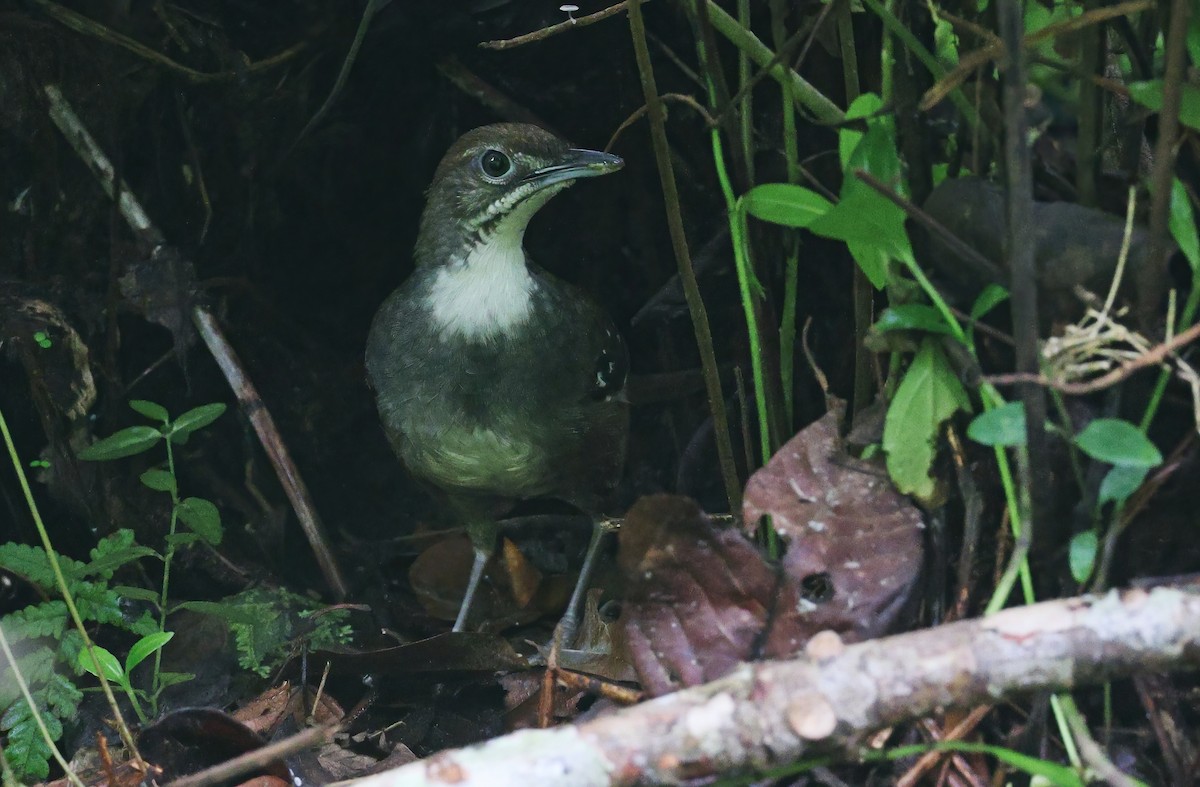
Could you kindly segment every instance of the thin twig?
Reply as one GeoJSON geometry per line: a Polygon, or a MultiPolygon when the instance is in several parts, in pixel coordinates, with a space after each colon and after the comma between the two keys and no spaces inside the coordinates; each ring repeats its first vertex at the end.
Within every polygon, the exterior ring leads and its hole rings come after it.
{"type": "MultiPolygon", "coordinates": [[[[571,18],[561,23],[509,39],[482,41],[478,46],[485,49],[496,50],[503,50],[542,40],[564,32],[596,23],[627,9],[630,1],[625,0],[600,11],[583,17],[571,18]]],[[[644,4],[650,0],[638,0],[644,4]]]]}
{"type": "MultiPolygon", "coordinates": [[[[711,128],[716,125],[716,120],[703,105],[690,95],[675,93],[668,93],[660,96],[660,101],[682,103],[696,111],[703,119],[707,127],[711,128]]],[[[625,131],[648,112],[648,105],[644,104],[626,118],[617,128],[610,137],[604,148],[605,152],[611,151],[619,138],[625,131]]]]}
{"type": "Polygon", "coordinates": [[[982,378],[987,382],[997,385],[1006,385],[1030,383],[1052,388],[1068,395],[1086,395],[1103,390],[1124,381],[1141,369],[1162,363],[1166,357],[1182,347],[1200,338],[1200,322],[1168,341],[1158,345],[1132,360],[1102,376],[1086,382],[1072,382],[1052,380],[1039,373],[1021,373],[990,375],[982,378]]]}
{"type": "Polygon", "coordinates": [[[220,764],[170,782],[166,787],[206,787],[230,781],[234,778],[262,768],[274,761],[279,760],[287,756],[331,741],[338,728],[337,723],[307,729],[283,739],[237,756],[220,764]]]}

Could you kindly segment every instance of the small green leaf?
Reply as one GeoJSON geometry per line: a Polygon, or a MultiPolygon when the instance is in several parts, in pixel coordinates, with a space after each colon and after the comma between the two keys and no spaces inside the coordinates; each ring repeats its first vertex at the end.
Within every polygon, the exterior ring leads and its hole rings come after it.
{"type": "Polygon", "coordinates": [[[36,344],[43,349],[49,349],[53,344],[48,334],[44,331],[36,331],[33,335],[36,344]]]}
{"type": "MultiPolygon", "coordinates": [[[[119,661],[113,654],[106,649],[97,645],[93,645],[96,658],[107,680],[119,683],[124,683],[125,676],[119,661]]],[[[86,647],[79,652],[78,662],[80,667],[88,673],[98,677],[93,661],[86,647]]]]}
{"type": "Polygon", "coordinates": [[[141,483],[151,489],[156,491],[167,492],[174,492],[176,489],[176,484],[174,476],[168,471],[160,468],[152,468],[142,473],[140,477],[141,483]]]}
{"type": "Polygon", "coordinates": [[[193,680],[196,676],[192,673],[187,673],[160,671],[159,676],[159,684],[164,688],[193,680]]]}
{"type": "Polygon", "coordinates": [[[793,228],[804,228],[833,208],[833,203],[814,191],[797,185],[785,183],[769,183],[757,186],[741,197],[739,201],[743,209],[750,215],[761,220],[793,228]]]}
{"type": "Polygon", "coordinates": [[[157,632],[141,638],[131,647],[125,662],[125,671],[127,675],[146,658],[162,647],[173,638],[175,632],[157,632]]]}
{"type": "Polygon", "coordinates": [[[148,418],[165,423],[169,421],[169,415],[167,410],[159,404],[145,400],[132,400],[128,402],[131,409],[148,418]]]}
{"type": "Polygon", "coordinates": [[[1010,297],[1008,290],[1000,285],[996,284],[989,284],[980,294],[975,301],[970,312],[971,319],[979,319],[1010,297]]]}
{"type": "Polygon", "coordinates": [[[950,333],[950,329],[942,315],[936,308],[925,304],[902,304],[885,309],[872,329],[881,333],[898,330],[916,330],[934,333],[945,334],[950,333]]]}
{"type": "Polygon", "coordinates": [[[1122,502],[1126,500],[1142,485],[1150,468],[1144,465],[1132,465],[1126,466],[1118,465],[1111,468],[1101,482],[1098,497],[1098,504],[1103,505],[1110,502],[1122,502]]]}
{"type": "Polygon", "coordinates": [[[172,425],[170,433],[174,442],[180,442],[177,438],[190,434],[212,423],[225,412],[227,406],[223,403],[214,403],[201,406],[188,411],[177,418],[172,425]]]}
{"type": "Polygon", "coordinates": [[[164,537],[165,542],[169,545],[178,548],[186,547],[203,540],[196,532],[178,532],[174,534],[169,534],[164,537]]]}
{"type": "Polygon", "coordinates": [[[1010,447],[1022,446],[1026,444],[1026,418],[1023,402],[1011,402],[980,414],[969,424],[967,432],[969,438],[984,445],[1010,447]]]}
{"type": "Polygon", "coordinates": [[[1098,543],[1095,531],[1089,530],[1078,533],[1071,539],[1068,556],[1071,573],[1077,583],[1082,584],[1091,576],[1094,567],[1098,543]]]}
{"type": "Polygon", "coordinates": [[[1005,747],[988,744],[950,740],[929,744],[921,744],[897,747],[886,751],[885,756],[888,760],[897,760],[930,750],[953,751],[988,754],[1009,765],[1019,769],[1035,777],[1040,777],[1056,787],[1085,787],[1085,783],[1077,771],[1068,766],[1030,756],[1005,747]]]}
{"type": "Polygon", "coordinates": [[[898,388],[886,415],[882,445],[887,455],[886,467],[898,490],[924,500],[932,498],[935,487],[929,473],[935,457],[935,445],[942,424],[959,410],[970,411],[970,404],[965,391],[935,339],[926,337],[898,388]]]}
{"type": "Polygon", "coordinates": [[[160,596],[157,592],[144,588],[120,585],[122,586],[114,586],[110,589],[124,599],[142,601],[157,605],[160,600],[160,596]]]}
{"type": "Polygon", "coordinates": [[[1194,277],[1200,276],[1200,242],[1192,208],[1186,189],[1178,178],[1173,178],[1169,217],[1169,228],[1172,235],[1190,266],[1194,277]]]}
{"type": "MultiPolygon", "coordinates": [[[[863,119],[868,118],[877,113],[884,106],[880,95],[868,92],[860,95],[852,102],[846,113],[846,120],[863,119]]],[[[851,156],[860,143],[865,133],[849,125],[839,130],[839,161],[843,170],[847,170],[851,156]]]]}
{"type": "Polygon", "coordinates": [[[1107,418],[1093,420],[1075,439],[1076,445],[1086,454],[1094,459],[1114,465],[1152,467],[1162,463],[1161,453],[1137,427],[1127,421],[1107,418]]]}
{"type": "Polygon", "coordinates": [[[222,529],[218,510],[213,503],[205,499],[192,497],[180,501],[177,509],[179,517],[190,529],[211,545],[215,546],[221,543],[222,537],[222,529]]]}
{"type": "Polygon", "coordinates": [[[91,461],[101,461],[117,459],[142,453],[155,445],[163,437],[157,428],[146,426],[134,426],[121,430],[86,447],[78,452],[78,458],[91,461]]]}
{"type": "MultiPolygon", "coordinates": [[[[1156,112],[1161,111],[1163,100],[1163,80],[1153,80],[1148,81],[1129,83],[1128,88],[1132,99],[1156,112]]],[[[1180,122],[1194,129],[1200,130],[1200,88],[1189,84],[1185,83],[1181,86],[1182,90],[1181,103],[1179,117],[1180,122]]]]}

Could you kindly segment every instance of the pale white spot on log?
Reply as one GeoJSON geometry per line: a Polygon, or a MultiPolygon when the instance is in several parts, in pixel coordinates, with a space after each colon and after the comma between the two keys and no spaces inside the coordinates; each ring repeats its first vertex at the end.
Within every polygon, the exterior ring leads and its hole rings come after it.
{"type": "Polygon", "coordinates": [[[794,732],[802,738],[809,740],[817,740],[825,738],[833,733],[837,725],[837,716],[829,702],[821,694],[809,693],[799,696],[789,704],[786,715],[790,726],[794,732]]]}

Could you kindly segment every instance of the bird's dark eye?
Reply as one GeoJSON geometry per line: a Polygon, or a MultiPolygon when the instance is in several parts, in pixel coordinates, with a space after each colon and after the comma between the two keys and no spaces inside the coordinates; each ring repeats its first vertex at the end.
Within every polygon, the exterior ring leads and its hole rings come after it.
{"type": "Polygon", "coordinates": [[[489,149],[482,156],[480,160],[480,164],[484,173],[491,178],[499,178],[508,174],[512,168],[512,163],[509,157],[501,151],[493,149],[489,149]]]}

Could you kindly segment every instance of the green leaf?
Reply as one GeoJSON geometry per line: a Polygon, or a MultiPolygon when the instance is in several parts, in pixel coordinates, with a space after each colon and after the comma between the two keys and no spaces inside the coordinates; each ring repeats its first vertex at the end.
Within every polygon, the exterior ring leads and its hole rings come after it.
{"type": "Polygon", "coordinates": [[[1169,218],[1169,230],[1190,265],[1194,277],[1200,276],[1200,242],[1192,208],[1186,189],[1178,178],[1173,178],[1169,218]]]}
{"type": "Polygon", "coordinates": [[[1026,442],[1026,416],[1023,403],[1018,401],[1009,403],[985,412],[976,417],[970,424],[967,431],[968,437],[984,445],[1010,447],[1023,446],[1026,442]]]}
{"type": "Polygon", "coordinates": [[[114,586],[110,589],[119,596],[124,599],[148,602],[157,605],[160,600],[160,593],[144,588],[130,586],[121,585],[114,586]]]}
{"type": "Polygon", "coordinates": [[[935,455],[934,446],[942,424],[959,410],[970,411],[970,404],[965,391],[935,339],[927,338],[923,342],[896,392],[885,419],[883,446],[887,456],[887,469],[898,490],[924,500],[930,499],[934,492],[934,483],[929,474],[935,455]]]}
{"type": "Polygon", "coordinates": [[[133,530],[121,529],[101,540],[90,552],[91,560],[84,568],[84,575],[107,580],[111,578],[116,570],[129,563],[144,557],[157,556],[153,549],[135,544],[133,530]]]}
{"type": "Polygon", "coordinates": [[[171,426],[170,433],[174,442],[180,442],[182,438],[212,423],[225,412],[227,406],[223,403],[214,403],[194,408],[186,412],[177,418],[171,426]]]}
{"type": "Polygon", "coordinates": [[[1008,299],[1010,295],[1007,289],[997,284],[989,284],[980,294],[975,301],[970,312],[970,317],[977,320],[1008,299]]]}
{"type": "Polygon", "coordinates": [[[169,471],[159,468],[152,468],[141,474],[140,479],[141,483],[151,489],[157,491],[174,493],[176,490],[176,482],[174,477],[169,471]]]}
{"type": "Polygon", "coordinates": [[[193,680],[196,677],[194,673],[187,673],[160,671],[159,676],[159,685],[164,688],[193,680]]]}
{"type": "MultiPolygon", "coordinates": [[[[1132,99],[1156,112],[1161,111],[1163,102],[1163,80],[1153,80],[1148,81],[1129,83],[1128,88],[1132,99]]],[[[1179,119],[1181,123],[1195,129],[1200,130],[1200,88],[1185,82],[1181,87],[1182,91],[1179,119]]]]}
{"type": "Polygon", "coordinates": [[[1068,556],[1071,573],[1077,583],[1082,584],[1091,576],[1094,567],[1098,543],[1095,531],[1089,530],[1078,533],[1071,539],[1068,556]]]}
{"type": "Polygon", "coordinates": [[[829,211],[834,206],[831,202],[816,192],[797,185],[785,183],[770,183],[756,186],[740,198],[739,203],[748,214],[762,220],[788,227],[805,228],[815,220],[829,211]]]}
{"type": "Polygon", "coordinates": [[[125,673],[128,674],[146,658],[162,647],[173,638],[175,632],[157,632],[141,638],[131,647],[125,661],[125,673]]]}
{"type": "Polygon", "coordinates": [[[165,542],[169,545],[179,548],[190,546],[202,540],[201,536],[194,532],[181,531],[164,537],[165,542]]]}
{"type": "Polygon", "coordinates": [[[950,334],[950,329],[942,315],[936,308],[925,304],[902,304],[885,309],[872,329],[881,333],[898,330],[916,330],[942,334],[950,334]]]}
{"type": "Polygon", "coordinates": [[[1094,459],[1114,465],[1129,466],[1153,467],[1162,463],[1161,453],[1137,427],[1130,422],[1118,419],[1102,418],[1092,421],[1075,439],[1076,445],[1086,454],[1094,459]]]}
{"type": "Polygon", "coordinates": [[[88,446],[78,452],[78,458],[91,461],[106,461],[135,455],[143,452],[154,446],[162,437],[160,430],[147,426],[133,426],[119,431],[88,446]]]}
{"type": "Polygon", "coordinates": [[[212,502],[201,498],[190,497],[180,501],[177,509],[180,519],[194,532],[210,545],[215,546],[220,544],[223,534],[218,510],[212,502]]]}
{"type": "MultiPolygon", "coordinates": [[[[117,658],[109,650],[97,645],[93,645],[96,658],[105,677],[110,681],[118,683],[124,683],[125,675],[117,658]]],[[[99,675],[95,670],[95,666],[87,648],[80,651],[78,665],[86,672],[98,677],[99,675]]]]}
{"type": "Polygon", "coordinates": [[[1122,502],[1126,500],[1142,485],[1150,468],[1144,465],[1134,465],[1126,466],[1118,465],[1111,468],[1101,482],[1098,497],[1098,504],[1103,505],[1110,502],[1122,502]]]}
{"type": "Polygon", "coordinates": [[[871,284],[877,289],[881,289],[886,286],[889,279],[889,267],[892,256],[888,251],[876,244],[857,241],[848,241],[847,246],[853,258],[871,284]]]}
{"type": "MultiPolygon", "coordinates": [[[[883,101],[879,95],[872,93],[863,93],[854,100],[846,112],[846,119],[850,120],[868,118],[877,113],[883,106],[883,101]]],[[[850,126],[839,129],[839,162],[843,170],[847,169],[851,156],[860,143],[866,133],[850,126]]]]}
{"type": "Polygon", "coordinates": [[[145,400],[131,400],[128,405],[135,411],[148,418],[165,423],[169,422],[169,415],[167,410],[159,404],[145,400]]]}

